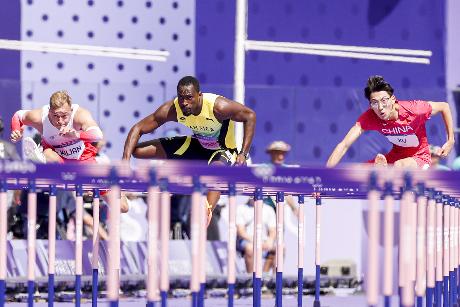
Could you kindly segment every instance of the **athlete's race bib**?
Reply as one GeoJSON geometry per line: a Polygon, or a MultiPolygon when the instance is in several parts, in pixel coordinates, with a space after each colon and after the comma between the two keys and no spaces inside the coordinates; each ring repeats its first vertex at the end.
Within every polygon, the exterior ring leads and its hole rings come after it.
{"type": "Polygon", "coordinates": [[[386,135],[387,139],[392,143],[399,146],[404,147],[418,147],[419,145],[419,141],[418,137],[414,134],[409,134],[411,135],[386,135]]]}
{"type": "Polygon", "coordinates": [[[211,137],[207,137],[202,135],[198,135],[196,134],[193,136],[195,136],[203,148],[214,150],[220,149],[221,147],[217,139],[211,137]]]}
{"type": "Polygon", "coordinates": [[[55,151],[62,157],[66,159],[70,159],[77,160],[80,158],[83,153],[85,149],[85,145],[83,141],[80,140],[76,142],[68,142],[71,144],[66,144],[66,143],[54,147],[55,151]]]}

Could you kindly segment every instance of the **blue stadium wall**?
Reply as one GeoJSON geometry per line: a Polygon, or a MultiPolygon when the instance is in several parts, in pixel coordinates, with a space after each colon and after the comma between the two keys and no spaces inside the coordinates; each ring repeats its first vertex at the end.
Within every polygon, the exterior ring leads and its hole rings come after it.
{"type": "MultiPolygon", "coordinates": [[[[131,125],[151,112],[165,100],[173,96],[178,78],[186,74],[196,74],[203,83],[203,89],[232,97],[234,51],[235,1],[205,0],[193,2],[171,1],[86,1],[78,2],[50,0],[43,1],[24,0],[20,1],[3,1],[0,13],[0,38],[56,42],[172,50],[173,57],[166,63],[151,63],[122,60],[10,51],[0,50],[0,116],[9,120],[13,111],[20,108],[34,108],[46,103],[51,92],[64,88],[71,92],[75,102],[91,110],[103,128],[109,141],[107,152],[113,159],[119,159],[125,137],[131,125]]],[[[395,86],[397,98],[404,99],[446,100],[445,78],[445,2],[405,0],[373,1],[271,1],[249,0],[248,37],[255,40],[289,41],[432,50],[431,65],[410,64],[328,57],[260,52],[248,52],[246,58],[246,104],[255,109],[259,117],[253,149],[253,157],[256,162],[267,161],[264,149],[271,140],[282,139],[294,145],[287,161],[298,163],[324,163],[335,145],[367,106],[362,90],[368,75],[379,74],[384,76],[395,86]]],[[[389,142],[374,133],[368,133],[346,154],[345,161],[361,161],[369,159],[377,152],[388,150],[389,142]]],[[[426,126],[432,143],[441,144],[444,138],[443,127],[439,118],[435,118],[426,126]]],[[[161,137],[165,130],[161,129],[145,138],[161,137]]]]}
{"type": "MultiPolygon", "coordinates": [[[[439,101],[446,101],[445,76],[445,1],[396,0],[386,1],[298,1],[292,0],[274,1],[248,0],[248,39],[257,40],[282,41],[431,50],[433,54],[430,65],[318,56],[260,52],[246,52],[246,104],[256,110],[258,119],[256,135],[252,151],[255,162],[267,161],[264,149],[269,142],[279,139],[285,140],[294,146],[288,158],[288,162],[305,164],[314,163],[324,164],[337,142],[341,140],[360,114],[369,107],[362,90],[369,75],[382,75],[394,86],[396,97],[400,99],[421,99],[439,101]]],[[[196,74],[202,82],[204,90],[215,91],[232,98],[235,20],[235,1],[197,0],[196,47],[196,74]]],[[[344,157],[344,161],[363,161],[371,159],[377,152],[389,150],[389,144],[383,137],[371,132],[363,135],[344,157]]],[[[435,117],[426,125],[430,142],[441,146],[445,138],[441,119],[435,117]]]]}

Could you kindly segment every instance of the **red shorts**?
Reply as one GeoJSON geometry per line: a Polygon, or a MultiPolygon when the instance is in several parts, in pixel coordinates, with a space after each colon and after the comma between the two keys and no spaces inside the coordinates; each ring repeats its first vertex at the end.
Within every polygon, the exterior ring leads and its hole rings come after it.
{"type": "MultiPolygon", "coordinates": [[[[430,167],[431,167],[431,155],[427,154],[428,155],[421,155],[415,156],[403,157],[400,155],[392,151],[391,151],[384,155],[388,163],[389,164],[393,164],[397,161],[406,158],[411,158],[415,160],[419,169],[426,169],[430,167]]],[[[368,163],[373,163],[375,162],[375,158],[373,159],[368,161],[368,163]]]]}
{"type": "Polygon", "coordinates": [[[83,160],[69,159],[60,158],[62,159],[62,163],[75,163],[73,162],[82,163],[97,163],[97,162],[94,156],[90,156],[83,160]]]}

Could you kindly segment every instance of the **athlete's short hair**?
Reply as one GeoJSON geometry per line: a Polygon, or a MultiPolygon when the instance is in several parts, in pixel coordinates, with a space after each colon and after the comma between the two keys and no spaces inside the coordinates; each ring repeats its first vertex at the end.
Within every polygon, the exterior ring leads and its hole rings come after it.
{"type": "Polygon", "coordinates": [[[200,92],[200,86],[199,82],[195,77],[191,76],[186,76],[179,80],[177,87],[177,91],[179,91],[180,88],[184,86],[188,86],[192,84],[197,92],[200,92]]]}
{"type": "Polygon", "coordinates": [[[384,91],[385,91],[391,96],[393,95],[394,91],[391,85],[387,82],[386,82],[382,76],[374,75],[376,76],[371,76],[367,81],[367,85],[364,90],[365,97],[369,100],[370,98],[371,93],[375,92],[384,91]]]}
{"type": "Polygon", "coordinates": [[[66,104],[69,104],[67,105],[71,106],[72,102],[71,98],[67,91],[63,90],[55,92],[51,95],[49,104],[51,109],[55,109],[61,107],[66,104]]]}

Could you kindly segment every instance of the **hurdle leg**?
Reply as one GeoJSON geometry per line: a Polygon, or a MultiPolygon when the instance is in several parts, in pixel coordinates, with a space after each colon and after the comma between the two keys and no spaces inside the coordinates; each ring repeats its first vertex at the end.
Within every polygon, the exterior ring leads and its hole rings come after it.
{"type": "Polygon", "coordinates": [[[75,256],[76,277],[75,284],[75,306],[79,307],[81,302],[81,285],[82,265],[82,261],[83,245],[82,241],[83,231],[83,192],[82,185],[76,185],[76,209],[75,224],[76,224],[75,256]]]}
{"type": "Polygon", "coordinates": [[[171,203],[170,194],[167,189],[167,181],[162,181],[161,188],[161,203],[160,208],[161,220],[160,222],[161,226],[160,233],[161,240],[160,242],[161,258],[160,265],[161,263],[160,272],[160,288],[161,306],[166,307],[169,288],[169,245],[170,223],[170,211],[171,203]]]}
{"type": "Polygon", "coordinates": [[[436,253],[436,272],[435,291],[434,296],[435,306],[441,306],[442,298],[443,268],[442,264],[443,264],[443,212],[442,196],[440,192],[436,192],[436,253]]]}
{"type": "Polygon", "coordinates": [[[97,307],[98,291],[98,279],[99,257],[99,224],[100,194],[99,189],[94,189],[93,194],[93,224],[92,247],[92,257],[91,261],[92,269],[92,307],[97,307]]]}
{"type": "Polygon", "coordinates": [[[200,237],[199,248],[200,258],[199,256],[200,264],[200,285],[198,305],[200,307],[204,307],[204,300],[206,284],[206,261],[207,257],[206,248],[207,242],[206,244],[207,236],[207,196],[206,189],[202,189],[202,194],[203,192],[200,210],[200,237]]]}
{"type": "Polygon", "coordinates": [[[368,306],[377,306],[378,302],[378,269],[379,265],[378,262],[379,240],[380,221],[379,216],[379,207],[380,195],[376,188],[376,184],[374,176],[372,176],[368,195],[368,202],[369,206],[368,213],[368,231],[369,239],[368,250],[367,297],[368,306]]]}
{"type": "Polygon", "coordinates": [[[454,270],[455,266],[454,261],[454,257],[455,253],[454,249],[455,225],[455,210],[454,203],[450,197],[449,199],[449,255],[449,306],[453,306],[454,302],[454,295],[455,291],[454,290],[456,287],[454,279],[454,270]]]}
{"type": "Polygon", "coordinates": [[[417,262],[417,214],[418,210],[416,190],[412,191],[412,201],[409,207],[409,212],[410,237],[409,258],[411,259],[410,264],[410,281],[409,286],[411,290],[413,296],[414,304],[416,304],[416,290],[417,262]]]}
{"type": "Polygon", "coordinates": [[[148,250],[147,271],[147,307],[154,307],[155,303],[159,301],[158,293],[159,289],[158,276],[158,243],[159,223],[160,206],[159,208],[160,200],[160,190],[156,180],[156,176],[152,171],[150,174],[150,182],[148,190],[147,202],[148,208],[148,231],[147,246],[148,250]]]}
{"type": "Polygon", "coordinates": [[[55,266],[56,244],[56,191],[56,185],[50,185],[49,208],[49,221],[48,232],[48,306],[50,307],[54,305],[54,280],[55,266]]]}
{"type": "Polygon", "coordinates": [[[458,199],[456,199],[457,215],[458,222],[457,225],[457,272],[459,275],[455,277],[457,277],[457,304],[460,305],[460,207],[460,203],[458,199]]]}
{"type": "Polygon", "coordinates": [[[253,254],[254,258],[253,281],[253,307],[261,307],[261,298],[262,276],[262,224],[263,196],[261,188],[256,188],[254,198],[254,225],[253,254]]]}
{"type": "MultiPolygon", "coordinates": [[[[109,213],[108,217],[109,235],[110,239],[108,243],[109,257],[108,261],[107,284],[107,295],[111,307],[117,307],[119,303],[119,281],[120,259],[120,188],[117,184],[110,186],[109,199],[109,213]]],[[[116,178],[114,174],[112,176],[116,178]]]]}
{"type": "Polygon", "coordinates": [[[443,306],[449,306],[449,275],[450,271],[449,260],[449,241],[450,219],[450,207],[447,199],[443,196],[443,216],[444,220],[443,227],[444,227],[443,231],[444,235],[443,246],[443,306]]]}
{"type": "Polygon", "coordinates": [[[402,195],[400,206],[400,246],[399,263],[400,263],[399,270],[399,284],[401,288],[401,300],[402,306],[412,306],[414,303],[414,291],[412,279],[412,274],[415,273],[415,268],[413,271],[412,263],[416,257],[412,258],[411,250],[413,247],[413,240],[415,239],[412,227],[413,227],[411,213],[415,202],[415,198],[412,189],[410,176],[406,174],[405,183],[405,189],[402,195]]]}
{"type": "Polygon", "coordinates": [[[279,192],[277,193],[276,216],[277,221],[276,226],[276,307],[282,307],[282,291],[283,285],[284,247],[284,193],[279,192]]]}
{"type": "Polygon", "coordinates": [[[201,199],[201,186],[199,178],[194,177],[193,181],[194,181],[192,197],[191,227],[192,266],[192,272],[190,280],[190,287],[192,298],[192,307],[198,307],[198,293],[200,288],[199,284],[200,274],[199,244],[200,238],[200,230],[201,206],[202,208],[201,199]]]}
{"type": "Polygon", "coordinates": [[[416,233],[417,232],[416,239],[417,237],[416,257],[417,261],[416,262],[416,287],[415,287],[417,299],[417,307],[423,307],[423,298],[426,293],[426,258],[425,256],[427,252],[426,245],[426,240],[425,236],[426,232],[426,221],[427,199],[424,193],[424,189],[423,185],[419,184],[418,186],[417,209],[416,233]]]}
{"type": "Polygon", "coordinates": [[[228,243],[227,247],[228,253],[227,277],[228,295],[228,307],[233,307],[234,303],[234,295],[236,276],[236,188],[234,184],[229,184],[229,220],[228,243]]]}
{"type": "Polygon", "coordinates": [[[5,179],[0,179],[0,307],[2,307],[5,305],[6,297],[6,273],[7,267],[6,265],[7,261],[7,185],[5,179]]]}
{"type": "Polygon", "coordinates": [[[436,221],[435,212],[435,202],[433,198],[433,191],[429,189],[429,195],[427,209],[427,264],[427,279],[426,302],[426,307],[433,307],[433,299],[435,283],[435,225],[436,221]]]}
{"type": "Polygon", "coordinates": [[[27,269],[28,281],[27,285],[28,291],[28,307],[33,306],[34,302],[35,279],[36,257],[36,227],[37,205],[36,185],[34,180],[30,180],[29,183],[27,218],[28,220],[27,237],[28,253],[28,271],[27,269]]]}
{"type": "Polygon", "coordinates": [[[394,204],[393,187],[391,182],[385,182],[384,193],[384,260],[383,283],[384,307],[390,307],[391,303],[391,299],[393,292],[393,254],[394,232],[394,204]]]}
{"type": "Polygon", "coordinates": [[[313,306],[316,307],[321,307],[320,300],[320,242],[321,220],[321,198],[318,193],[316,196],[316,203],[315,207],[316,213],[316,219],[315,221],[316,225],[315,230],[316,228],[315,235],[316,239],[315,240],[315,267],[316,271],[315,278],[315,298],[313,306]]]}
{"type": "Polygon", "coordinates": [[[303,297],[303,278],[304,256],[304,196],[299,194],[298,199],[298,282],[297,280],[298,286],[298,290],[297,301],[298,307],[302,307],[303,303],[302,301],[303,297]]]}
{"type": "Polygon", "coordinates": [[[457,293],[458,271],[458,221],[459,223],[458,216],[458,207],[455,199],[452,199],[453,204],[452,206],[453,210],[452,213],[454,216],[454,225],[453,230],[454,234],[453,241],[453,262],[452,266],[453,268],[453,281],[452,285],[453,293],[452,302],[452,306],[457,307],[458,305],[457,299],[458,293],[457,293]]]}

